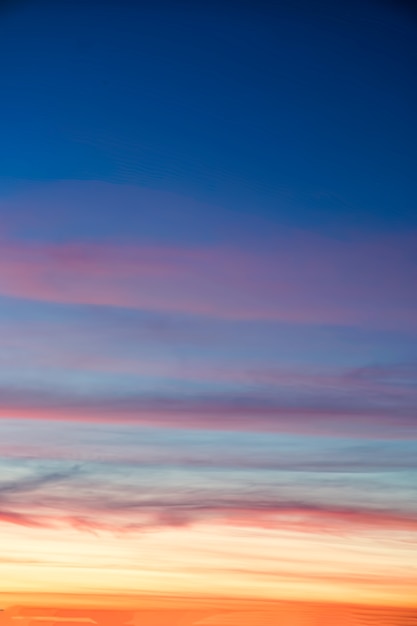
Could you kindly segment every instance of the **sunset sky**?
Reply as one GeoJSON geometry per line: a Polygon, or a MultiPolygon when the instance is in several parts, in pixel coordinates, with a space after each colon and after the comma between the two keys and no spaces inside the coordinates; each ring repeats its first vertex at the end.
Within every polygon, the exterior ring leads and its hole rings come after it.
{"type": "MultiPolygon", "coordinates": [[[[0,609],[14,605],[146,607],[156,610],[191,610],[167,624],[165,612],[148,618],[153,626],[259,626],[306,625],[300,604],[417,607],[417,189],[416,111],[417,16],[406,2],[305,0],[267,2],[129,2],[69,1],[55,2],[5,2],[0,9],[0,505],[0,609]],[[279,600],[288,617],[277,622],[270,607],[279,600]],[[222,616],[210,612],[213,603],[224,608],[222,616]]],[[[354,623],[336,620],[329,609],[327,625],[354,623]]]]}

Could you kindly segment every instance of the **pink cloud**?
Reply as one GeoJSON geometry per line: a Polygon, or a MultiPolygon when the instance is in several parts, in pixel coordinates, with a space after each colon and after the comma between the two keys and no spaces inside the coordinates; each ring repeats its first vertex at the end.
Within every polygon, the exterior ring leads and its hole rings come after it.
{"type": "Polygon", "coordinates": [[[229,516],[225,514],[225,520],[232,525],[253,526],[272,529],[272,528],[313,533],[327,533],[342,534],[360,530],[374,529],[417,532],[417,516],[412,514],[403,514],[393,511],[384,511],[359,509],[328,508],[324,505],[315,510],[314,507],[290,506],[268,511],[257,511],[252,509],[239,511],[231,511],[229,516]]]}
{"type": "Polygon", "coordinates": [[[13,511],[0,511],[0,523],[4,523],[27,527],[38,527],[46,525],[49,525],[47,521],[34,518],[25,514],[13,511]]]}
{"type": "Polygon", "coordinates": [[[0,418],[65,420],[64,421],[144,425],[158,427],[257,432],[279,432],[288,433],[382,438],[416,438],[416,415],[414,405],[407,403],[403,405],[375,404],[346,399],[329,401],[327,397],[289,399],[285,401],[273,396],[258,395],[177,397],[162,396],[158,397],[109,395],[84,397],[53,392],[3,389],[0,395],[0,418]]]}
{"type": "Polygon", "coordinates": [[[146,328],[140,334],[130,336],[123,327],[123,322],[118,321],[123,336],[108,337],[105,326],[96,333],[95,325],[80,328],[65,321],[52,324],[48,320],[3,323],[0,332],[0,342],[8,356],[2,362],[9,368],[24,368],[74,370],[88,372],[135,375],[140,378],[159,380],[163,386],[165,379],[187,382],[233,385],[239,388],[271,390],[311,397],[316,394],[330,398],[350,394],[362,399],[366,397],[396,400],[400,404],[406,402],[417,402],[417,364],[413,362],[378,365],[367,365],[347,368],[341,365],[287,367],[269,364],[250,363],[250,355],[231,359],[229,352],[223,352],[224,341],[219,344],[220,349],[207,354],[196,352],[184,358],[154,350],[164,344],[148,337],[146,328]],[[146,340],[154,351],[148,349],[145,357],[138,347],[143,346],[146,340]]]}
{"type": "Polygon", "coordinates": [[[333,496],[329,502],[322,493],[322,499],[311,498],[309,491],[300,497],[291,499],[283,497],[275,489],[269,491],[255,490],[232,492],[228,489],[207,489],[203,484],[199,490],[183,486],[168,488],[154,479],[148,484],[142,484],[140,489],[132,482],[130,473],[126,474],[127,481],[121,480],[121,475],[114,481],[107,475],[101,478],[76,467],[66,467],[63,471],[46,474],[35,470],[32,474],[0,485],[0,523],[57,528],[70,526],[82,531],[95,533],[101,531],[124,533],[144,532],[167,528],[191,526],[202,522],[234,526],[293,531],[310,534],[331,534],[342,535],[359,532],[417,532],[417,514],[412,505],[382,507],[371,503],[344,504],[342,495],[337,504],[333,496]]]}
{"type": "Polygon", "coordinates": [[[0,252],[0,295],[53,302],[112,306],[217,317],[225,319],[272,320],[298,323],[374,325],[415,328],[417,316],[417,301],[414,287],[417,282],[417,271],[415,262],[416,234],[345,242],[300,233],[292,232],[264,250],[217,247],[202,248],[90,243],[53,244],[3,241],[0,252]]]}
{"type": "Polygon", "coordinates": [[[167,497],[163,495],[137,500],[124,500],[119,491],[115,500],[104,497],[85,499],[69,494],[56,498],[42,494],[41,501],[48,503],[45,508],[37,504],[39,495],[34,498],[26,494],[24,503],[11,502],[7,510],[0,512],[0,523],[16,524],[26,526],[55,528],[69,526],[81,531],[95,533],[99,531],[133,533],[167,528],[192,526],[201,522],[207,522],[237,527],[248,527],[315,534],[331,533],[341,535],[362,531],[417,532],[417,515],[411,512],[372,508],[336,506],[324,503],[317,505],[308,502],[258,501],[250,498],[246,501],[233,498],[223,501],[220,493],[217,502],[206,497],[200,500],[196,497],[182,498],[171,494],[167,497]]]}

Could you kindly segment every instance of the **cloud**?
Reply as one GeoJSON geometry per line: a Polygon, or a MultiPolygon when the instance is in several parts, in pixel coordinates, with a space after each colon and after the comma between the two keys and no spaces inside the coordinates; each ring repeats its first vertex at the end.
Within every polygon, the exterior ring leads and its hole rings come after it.
{"type": "Polygon", "coordinates": [[[44,516],[40,515],[35,511],[32,513],[27,511],[15,510],[17,501],[18,507],[22,496],[29,498],[34,492],[41,493],[51,485],[62,483],[64,481],[71,481],[77,472],[77,468],[73,467],[68,467],[64,470],[52,472],[38,472],[29,474],[10,481],[4,481],[0,482],[0,522],[9,523],[16,525],[30,527],[37,527],[50,526],[51,522],[44,516]]]}
{"type": "Polygon", "coordinates": [[[304,484],[298,480],[286,484],[280,479],[273,488],[264,484],[261,477],[243,489],[236,486],[226,473],[221,484],[198,474],[179,483],[166,483],[166,472],[137,473],[121,468],[116,472],[106,472],[88,465],[84,469],[63,462],[59,471],[46,471],[33,462],[28,465],[24,476],[0,484],[0,521],[20,526],[56,528],[67,526],[88,533],[109,532],[134,533],[169,528],[178,528],[204,523],[314,533],[329,533],[344,534],[359,531],[417,531],[417,511],[407,500],[394,506],[378,498],[364,502],[360,498],[346,503],[346,495],[358,482],[351,483],[348,490],[340,489],[340,497],[336,497],[318,482],[313,489],[311,481],[304,484]],[[294,487],[302,495],[287,497],[286,493],[294,493],[294,487]]]}
{"type": "Polygon", "coordinates": [[[86,485],[77,480],[60,494],[49,493],[46,488],[39,497],[10,498],[6,509],[0,512],[0,522],[27,526],[55,528],[70,526],[79,531],[95,533],[102,532],[135,533],[190,526],[201,523],[205,523],[317,534],[330,533],[340,535],[368,531],[417,532],[417,515],[415,511],[364,505],[346,506],[326,502],[268,497],[256,494],[234,495],[220,491],[215,495],[201,489],[199,494],[185,489],[165,492],[162,486],[153,490],[143,488],[136,494],[128,485],[118,484],[104,489],[98,480],[93,491],[88,487],[94,484],[94,478],[86,485]]]}
{"type": "Polygon", "coordinates": [[[48,485],[62,482],[71,478],[77,472],[77,468],[71,467],[73,468],[68,468],[64,471],[37,474],[21,477],[12,481],[0,482],[0,502],[9,494],[23,493],[27,494],[43,488],[48,485]]]}
{"type": "Polygon", "coordinates": [[[185,394],[175,396],[135,394],[78,395],[64,392],[9,388],[2,388],[0,392],[0,417],[8,418],[65,420],[69,421],[143,425],[161,427],[232,431],[289,433],[383,438],[414,438],[416,422],[415,404],[407,398],[403,403],[381,402],[378,397],[372,404],[367,398],[362,403],[360,398],[334,398],[323,395],[297,398],[295,393],[289,397],[264,394],[212,394],[193,396],[185,394]]]}
{"type": "Polygon", "coordinates": [[[118,329],[108,328],[105,322],[100,328],[100,319],[84,324],[65,318],[57,321],[5,321],[0,332],[0,342],[4,349],[0,362],[6,369],[18,368],[18,378],[22,380],[22,371],[50,369],[56,374],[63,370],[62,378],[68,375],[68,371],[109,375],[125,374],[135,378],[135,385],[140,378],[152,380],[163,388],[168,380],[183,383],[226,385],[240,390],[257,388],[268,391],[279,389],[281,393],[293,390],[299,395],[319,393],[328,396],[353,394],[362,398],[378,396],[393,400],[417,399],[417,364],[413,361],[345,367],[336,361],[331,364],[287,366],[279,364],[279,348],[281,333],[276,339],[278,365],[271,362],[270,352],[263,357],[268,339],[253,333],[257,341],[250,351],[233,355],[239,348],[239,336],[226,334],[216,338],[212,335],[210,348],[199,346],[199,336],[210,333],[210,324],[201,326],[195,337],[199,350],[189,350],[192,337],[179,337],[172,347],[168,337],[150,338],[146,324],[141,328],[141,319],[128,323],[121,318],[118,322],[118,329]],[[129,332],[133,324],[134,333],[129,332]]]}
{"type": "Polygon", "coordinates": [[[0,510],[0,523],[6,523],[20,526],[29,527],[43,527],[47,524],[44,519],[40,520],[24,514],[15,511],[5,510],[0,510]]]}
{"type": "Polygon", "coordinates": [[[207,247],[152,245],[137,243],[122,244],[91,242],[54,243],[3,240],[0,252],[0,293],[4,296],[59,303],[120,307],[168,313],[178,313],[233,320],[272,320],[292,323],[354,325],[416,329],[417,300],[414,294],[417,275],[414,260],[417,234],[343,242],[292,231],[278,240],[275,247],[264,250],[247,249],[222,245],[207,247]]]}

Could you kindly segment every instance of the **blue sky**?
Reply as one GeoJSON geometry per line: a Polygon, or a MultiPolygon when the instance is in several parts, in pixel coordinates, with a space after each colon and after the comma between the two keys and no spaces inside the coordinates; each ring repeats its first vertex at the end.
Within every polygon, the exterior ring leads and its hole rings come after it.
{"type": "Polygon", "coordinates": [[[99,6],[94,3],[26,4],[2,17],[2,55],[8,61],[2,72],[2,83],[7,95],[2,104],[2,173],[6,184],[19,184],[22,179],[34,181],[73,179],[113,181],[178,192],[184,195],[230,206],[241,213],[253,213],[253,208],[277,222],[323,229],[388,228],[415,224],[415,135],[414,26],[406,14],[377,3],[354,3],[337,7],[327,3],[279,5],[272,9],[247,7],[238,12],[233,4],[218,5],[202,4],[200,8],[155,3],[154,9],[108,3],[99,6]]]}

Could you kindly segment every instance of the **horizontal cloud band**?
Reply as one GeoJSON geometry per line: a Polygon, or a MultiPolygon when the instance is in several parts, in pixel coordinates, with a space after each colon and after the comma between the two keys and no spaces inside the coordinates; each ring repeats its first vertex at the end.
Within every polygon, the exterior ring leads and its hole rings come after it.
{"type": "Polygon", "coordinates": [[[0,253],[0,295],[52,302],[101,305],[208,316],[225,319],[286,321],[295,323],[376,325],[381,327],[416,328],[417,304],[414,287],[417,281],[413,260],[417,247],[415,234],[354,241],[339,241],[297,232],[289,232],[266,250],[247,250],[237,247],[178,247],[74,242],[65,244],[2,241],[0,253]]]}
{"type": "Polygon", "coordinates": [[[249,395],[213,395],[196,397],[178,396],[112,395],[90,396],[31,390],[2,389],[0,393],[0,417],[7,418],[64,420],[80,422],[123,423],[161,427],[201,429],[228,431],[272,432],[318,434],[381,438],[415,438],[417,419],[413,403],[407,403],[393,407],[388,403],[384,405],[350,402],[330,403],[328,399],[300,402],[284,402],[276,397],[249,395]]]}

